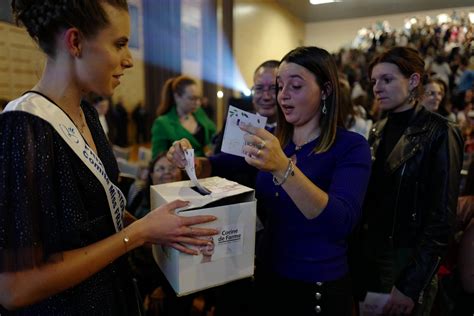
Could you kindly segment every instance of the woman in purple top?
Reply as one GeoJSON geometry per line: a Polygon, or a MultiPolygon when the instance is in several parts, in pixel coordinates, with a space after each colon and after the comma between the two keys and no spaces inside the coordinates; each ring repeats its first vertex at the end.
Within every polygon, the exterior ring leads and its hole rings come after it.
{"type": "MultiPolygon", "coordinates": [[[[259,216],[264,215],[264,233],[257,252],[256,293],[262,294],[256,298],[258,315],[282,314],[287,315],[351,315],[352,301],[346,254],[348,237],[360,216],[362,203],[370,174],[370,150],[364,136],[344,130],[339,105],[339,84],[336,65],[331,55],[325,50],[315,47],[300,47],[288,53],[281,61],[277,74],[277,97],[278,103],[276,136],[264,129],[251,126],[241,126],[247,132],[244,149],[247,163],[259,169],[256,186],[259,216]]],[[[168,158],[181,168],[185,166],[183,150],[186,144],[181,142],[168,151],[168,158]]]]}
{"type": "Polygon", "coordinates": [[[251,126],[245,126],[247,144],[243,150],[247,153],[246,162],[260,169],[256,186],[259,214],[265,214],[264,225],[264,234],[257,252],[258,263],[256,274],[257,293],[262,293],[262,298],[258,299],[258,311],[262,314],[280,313],[298,315],[351,315],[351,295],[346,254],[348,237],[359,218],[370,172],[370,153],[368,144],[362,136],[344,129],[340,113],[338,76],[335,62],[329,52],[316,47],[300,47],[291,51],[281,60],[277,76],[277,99],[279,103],[276,135],[251,126]]]}

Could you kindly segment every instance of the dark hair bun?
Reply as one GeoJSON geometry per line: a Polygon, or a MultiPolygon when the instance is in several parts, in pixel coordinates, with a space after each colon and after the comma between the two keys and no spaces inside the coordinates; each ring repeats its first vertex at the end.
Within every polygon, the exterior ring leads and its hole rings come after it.
{"type": "Polygon", "coordinates": [[[72,27],[77,28],[85,38],[96,34],[100,29],[105,27],[110,24],[107,14],[102,5],[103,2],[109,4],[115,8],[122,10],[128,11],[127,0],[105,0],[101,1],[95,0],[12,0],[11,4],[13,13],[16,19],[17,23],[25,26],[29,34],[39,45],[44,52],[49,56],[54,56],[56,52],[56,37],[62,31],[72,27]]]}
{"type": "Polygon", "coordinates": [[[67,9],[66,0],[61,0],[57,1],[51,0],[12,0],[12,9],[17,21],[22,23],[26,28],[31,37],[37,39],[56,33],[59,27],[63,25],[64,21],[63,17],[67,14],[67,9]]]}

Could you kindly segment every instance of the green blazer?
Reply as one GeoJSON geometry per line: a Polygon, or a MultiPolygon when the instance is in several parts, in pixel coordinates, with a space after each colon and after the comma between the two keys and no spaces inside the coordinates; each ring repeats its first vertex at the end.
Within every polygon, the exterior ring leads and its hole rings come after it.
{"type": "Polygon", "coordinates": [[[153,159],[160,154],[167,151],[174,141],[184,138],[188,139],[193,147],[195,156],[205,156],[204,148],[211,145],[212,138],[216,131],[216,126],[212,120],[208,117],[202,108],[198,108],[193,114],[199,125],[204,129],[205,137],[205,144],[200,144],[196,138],[187,130],[180,123],[176,108],[176,106],[174,106],[166,113],[156,118],[153,124],[151,132],[152,154],[153,159]]]}

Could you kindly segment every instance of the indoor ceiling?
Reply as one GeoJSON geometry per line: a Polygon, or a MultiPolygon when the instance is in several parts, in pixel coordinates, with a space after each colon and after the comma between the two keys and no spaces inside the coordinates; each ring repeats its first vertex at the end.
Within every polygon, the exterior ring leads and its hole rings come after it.
{"type": "Polygon", "coordinates": [[[474,6],[474,0],[342,0],[341,2],[319,5],[311,5],[308,0],[275,0],[281,5],[301,20],[306,23],[325,21],[339,19],[344,19],[393,14],[417,11],[442,9],[444,8],[467,7],[474,6]]]}

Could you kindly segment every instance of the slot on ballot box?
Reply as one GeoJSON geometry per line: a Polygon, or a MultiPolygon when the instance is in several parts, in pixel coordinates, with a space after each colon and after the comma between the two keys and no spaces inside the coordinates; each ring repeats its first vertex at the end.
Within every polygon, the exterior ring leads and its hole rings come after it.
{"type": "Polygon", "coordinates": [[[194,189],[192,181],[183,181],[151,186],[151,205],[152,209],[177,199],[189,201],[190,205],[185,208],[177,209],[176,213],[182,216],[207,215],[213,215],[217,217],[215,221],[195,226],[214,228],[220,232],[216,235],[205,238],[210,240],[207,247],[196,247],[200,255],[190,255],[179,252],[173,248],[159,245],[153,245],[153,255],[155,260],[178,296],[182,296],[198,291],[227,283],[236,280],[252,276],[254,271],[255,230],[256,226],[256,202],[254,190],[223,178],[217,176],[198,180],[200,184],[211,191],[209,195],[194,189]]]}

